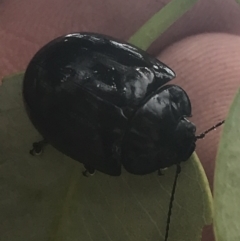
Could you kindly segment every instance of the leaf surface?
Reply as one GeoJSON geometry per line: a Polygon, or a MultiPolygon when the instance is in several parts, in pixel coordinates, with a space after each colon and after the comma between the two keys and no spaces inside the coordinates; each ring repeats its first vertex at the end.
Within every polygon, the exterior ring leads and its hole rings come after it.
{"type": "Polygon", "coordinates": [[[236,96],[230,109],[228,117],[225,123],[218,151],[216,165],[214,181],[214,225],[215,235],[218,241],[240,241],[240,190],[239,186],[240,182],[240,127],[239,123],[240,119],[240,92],[239,90],[236,96]]]}
{"type": "Polygon", "coordinates": [[[135,45],[144,50],[147,50],[154,41],[163,33],[175,22],[180,18],[190,9],[197,3],[197,0],[172,0],[162,8],[155,14],[133,35],[131,37],[128,42],[131,43],[135,45]]]}
{"type": "MultiPolygon", "coordinates": [[[[29,120],[24,109],[21,96],[22,80],[22,74],[5,80],[0,88],[0,207],[0,241],[80,241],[150,241],[163,240],[164,236],[169,202],[176,167],[169,168],[160,178],[156,173],[144,176],[138,176],[132,175],[123,170],[123,174],[119,177],[111,177],[97,172],[92,178],[84,178],[81,173],[83,166],[79,163],[63,155],[50,146],[47,146],[42,156],[33,157],[29,155],[32,143],[41,139],[29,120]]],[[[173,208],[169,237],[169,241],[201,241],[202,226],[212,223],[212,198],[208,182],[204,171],[195,153],[188,162],[182,163],[182,171],[179,178],[173,208]]]]}

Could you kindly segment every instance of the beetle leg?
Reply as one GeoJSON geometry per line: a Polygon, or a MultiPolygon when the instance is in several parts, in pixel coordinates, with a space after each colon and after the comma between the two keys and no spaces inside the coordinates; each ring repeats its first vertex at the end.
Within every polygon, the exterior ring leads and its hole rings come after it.
{"type": "Polygon", "coordinates": [[[41,155],[43,151],[44,146],[48,145],[47,144],[47,141],[45,140],[41,140],[43,141],[35,142],[34,142],[32,146],[33,146],[33,150],[32,148],[29,153],[34,156],[39,155],[41,155]]]}
{"type": "Polygon", "coordinates": [[[86,170],[81,173],[86,177],[89,177],[89,175],[92,176],[95,174],[95,169],[89,166],[84,165],[85,169],[86,170]]]}
{"type": "Polygon", "coordinates": [[[161,170],[160,168],[158,171],[158,176],[163,176],[164,175],[161,170]]]}
{"type": "Polygon", "coordinates": [[[164,171],[168,169],[169,168],[161,168],[163,169],[159,169],[158,172],[158,176],[163,176],[164,175],[162,171],[164,171]]]}

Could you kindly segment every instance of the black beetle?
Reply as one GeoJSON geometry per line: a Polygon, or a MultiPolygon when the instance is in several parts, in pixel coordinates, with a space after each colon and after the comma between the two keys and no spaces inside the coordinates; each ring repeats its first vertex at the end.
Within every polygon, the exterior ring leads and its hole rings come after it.
{"type": "MultiPolygon", "coordinates": [[[[23,85],[23,95],[26,108],[32,122],[36,128],[48,142],[61,152],[74,159],[81,162],[90,169],[91,167],[104,173],[114,176],[121,175],[121,164],[130,173],[142,175],[185,161],[189,158],[195,149],[196,138],[195,134],[196,126],[185,118],[191,116],[191,103],[185,91],[177,85],[164,85],[175,77],[175,73],[167,66],[141,49],[129,44],[104,35],[89,33],[73,33],[53,40],[38,51],[29,64],[25,73],[23,85]]],[[[35,151],[38,146],[35,142],[35,151]]]]}
{"type": "Polygon", "coordinates": [[[148,174],[170,166],[176,164],[177,168],[169,208],[165,240],[167,240],[173,199],[178,175],[180,171],[180,163],[189,159],[195,149],[197,139],[203,138],[210,131],[225,122],[220,122],[200,135],[195,136],[196,126],[186,118],[191,116],[191,103],[185,91],[177,85],[165,85],[175,77],[175,73],[167,66],[154,57],[142,50],[132,45],[105,35],[90,33],[73,33],[55,39],[39,50],[30,62],[25,73],[23,84],[23,98],[28,115],[34,126],[43,136],[45,140],[33,144],[33,149],[29,152],[34,155],[40,154],[44,145],[49,143],[66,155],[84,164],[86,170],[83,175],[92,174],[97,170],[109,175],[116,176],[121,175],[121,165],[130,173],[140,175],[148,174]]]}

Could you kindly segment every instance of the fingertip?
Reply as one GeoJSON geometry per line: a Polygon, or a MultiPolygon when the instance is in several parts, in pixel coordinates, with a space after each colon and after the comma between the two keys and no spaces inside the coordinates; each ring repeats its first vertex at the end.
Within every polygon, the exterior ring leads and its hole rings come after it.
{"type": "MultiPolygon", "coordinates": [[[[180,41],[175,43],[163,51],[158,57],[163,62],[176,72],[176,78],[170,82],[181,86],[187,92],[191,101],[193,113],[192,121],[196,124],[198,133],[202,132],[214,125],[218,122],[226,118],[230,105],[237,90],[240,86],[240,70],[239,66],[240,60],[240,37],[233,35],[221,33],[207,33],[186,38],[180,41]]],[[[208,134],[204,140],[199,141],[196,150],[205,170],[211,186],[212,187],[215,164],[215,159],[222,128],[220,127],[208,134]]]]}

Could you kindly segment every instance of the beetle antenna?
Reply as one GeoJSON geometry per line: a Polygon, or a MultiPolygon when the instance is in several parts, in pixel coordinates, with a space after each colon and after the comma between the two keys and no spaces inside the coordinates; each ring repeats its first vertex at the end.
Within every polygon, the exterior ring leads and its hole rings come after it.
{"type": "MultiPolygon", "coordinates": [[[[179,175],[181,171],[181,167],[180,164],[177,164],[177,166],[175,176],[174,182],[173,184],[171,196],[169,206],[168,212],[167,223],[165,234],[165,238],[164,241],[167,241],[168,239],[168,237],[170,225],[172,211],[174,198],[176,189],[177,181],[179,175]]],[[[220,122],[208,129],[199,135],[195,137],[197,138],[195,139],[203,139],[206,135],[207,134],[213,130],[215,130],[215,129],[223,124],[224,124],[225,120],[224,120],[220,122]]]]}
{"type": "Polygon", "coordinates": [[[177,182],[178,177],[181,171],[181,167],[180,164],[177,164],[177,166],[175,176],[174,182],[173,184],[171,196],[169,206],[168,212],[167,223],[165,234],[165,238],[164,241],[167,241],[168,239],[168,237],[170,225],[172,210],[174,198],[177,182]]]}
{"type": "Polygon", "coordinates": [[[202,133],[200,135],[196,136],[196,139],[203,139],[206,135],[207,134],[213,130],[215,130],[215,129],[223,124],[224,124],[225,120],[222,120],[222,121],[218,123],[202,133]]]}

